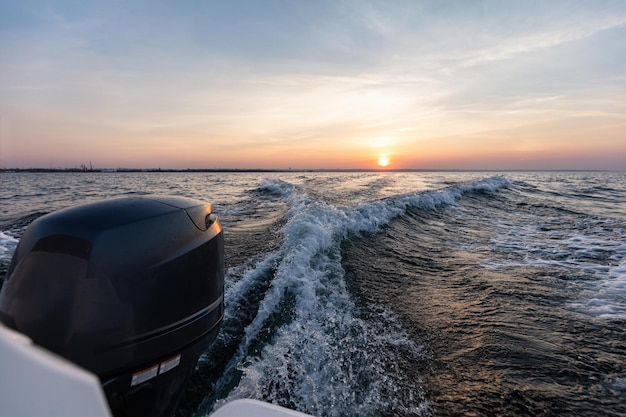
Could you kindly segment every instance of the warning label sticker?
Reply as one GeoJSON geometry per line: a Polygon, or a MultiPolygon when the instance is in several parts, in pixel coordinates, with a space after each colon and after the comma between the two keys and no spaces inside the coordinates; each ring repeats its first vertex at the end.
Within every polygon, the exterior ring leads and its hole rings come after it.
{"type": "Polygon", "coordinates": [[[159,373],[160,374],[164,373],[174,368],[180,364],[181,355],[179,354],[174,357],[162,362],[161,361],[159,373]]]}
{"type": "Polygon", "coordinates": [[[153,378],[157,376],[159,371],[159,365],[155,365],[151,367],[135,373],[132,376],[131,387],[137,385],[153,378]]]}

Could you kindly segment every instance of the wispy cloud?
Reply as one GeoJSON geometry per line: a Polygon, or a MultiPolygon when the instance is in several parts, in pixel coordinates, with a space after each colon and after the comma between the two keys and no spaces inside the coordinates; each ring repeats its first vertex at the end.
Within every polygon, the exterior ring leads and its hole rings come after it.
{"type": "Polygon", "coordinates": [[[294,151],[311,148],[311,141],[343,149],[377,137],[394,137],[394,144],[408,149],[435,138],[475,138],[481,135],[500,135],[499,148],[537,126],[564,131],[573,119],[586,117],[596,131],[615,132],[626,113],[623,97],[626,93],[626,2],[606,0],[591,3],[564,1],[404,1],[388,2],[348,0],[315,2],[222,2],[200,3],[138,2],[131,4],[113,2],[3,2],[0,9],[0,116],[14,126],[4,158],[15,160],[34,157],[19,152],[30,149],[98,137],[90,146],[100,146],[100,153],[134,140],[144,144],[177,141],[191,147],[212,136],[216,145],[253,153],[258,143],[281,144],[294,151]]]}

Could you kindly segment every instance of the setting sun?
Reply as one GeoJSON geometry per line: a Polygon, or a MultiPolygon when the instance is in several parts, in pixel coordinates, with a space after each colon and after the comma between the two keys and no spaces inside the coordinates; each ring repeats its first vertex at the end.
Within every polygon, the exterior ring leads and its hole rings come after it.
{"type": "Polygon", "coordinates": [[[389,165],[390,164],[390,160],[388,156],[386,155],[381,155],[378,159],[378,165],[381,167],[385,167],[389,165]]]}

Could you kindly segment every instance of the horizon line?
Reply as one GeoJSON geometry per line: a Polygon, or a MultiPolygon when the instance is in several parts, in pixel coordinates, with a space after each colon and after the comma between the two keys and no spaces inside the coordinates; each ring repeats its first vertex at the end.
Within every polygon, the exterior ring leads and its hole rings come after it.
{"type": "Polygon", "coordinates": [[[480,169],[446,168],[340,168],[225,168],[183,168],[179,169],[173,168],[103,168],[99,169],[93,168],[89,169],[75,168],[0,168],[0,172],[5,173],[123,173],[142,172],[155,173],[164,172],[174,173],[178,172],[183,173],[222,172],[227,173],[282,172],[280,173],[297,172],[626,172],[626,170],[598,169],[578,169],[574,168],[552,169],[548,168],[544,169],[494,169],[490,168],[480,169]]]}

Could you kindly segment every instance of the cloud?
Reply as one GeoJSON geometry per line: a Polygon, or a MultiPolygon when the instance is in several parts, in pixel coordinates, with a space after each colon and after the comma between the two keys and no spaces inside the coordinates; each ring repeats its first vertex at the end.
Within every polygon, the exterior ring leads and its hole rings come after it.
{"type": "Polygon", "coordinates": [[[8,141],[38,143],[42,146],[94,138],[102,143],[102,152],[122,153],[123,144],[134,141],[157,148],[185,142],[185,150],[211,137],[215,146],[244,148],[288,146],[291,154],[310,151],[311,143],[355,149],[360,142],[390,136],[396,145],[411,147],[434,138],[475,138],[498,133],[505,147],[512,136],[528,135],[533,126],[546,126],[569,135],[566,125],[581,117],[611,138],[626,114],[623,98],[626,94],[626,3],[619,1],[580,2],[562,1],[395,1],[321,1],[315,2],[257,1],[189,3],[151,2],[4,2],[0,7],[0,115],[15,126],[8,141]]]}

